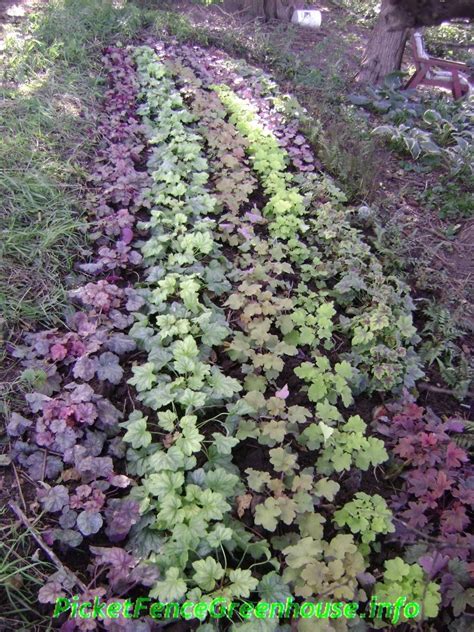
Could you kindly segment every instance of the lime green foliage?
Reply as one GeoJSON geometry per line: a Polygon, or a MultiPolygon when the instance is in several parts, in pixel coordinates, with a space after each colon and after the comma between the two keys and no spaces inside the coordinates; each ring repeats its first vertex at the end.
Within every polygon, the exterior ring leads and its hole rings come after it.
{"type": "MultiPolygon", "coordinates": [[[[404,595],[409,595],[409,601],[418,602],[421,606],[421,610],[420,615],[415,619],[418,621],[437,616],[441,600],[441,596],[439,591],[439,587],[436,583],[427,580],[422,569],[419,564],[407,564],[399,557],[385,561],[385,570],[383,578],[383,582],[377,582],[374,588],[374,592],[379,602],[390,602],[394,603],[399,596],[404,595]]],[[[403,624],[408,620],[402,615],[397,625],[403,624]]]]}
{"type": "Polygon", "coordinates": [[[341,194],[329,180],[306,175],[304,189],[317,199],[325,198],[329,201],[317,207],[317,214],[308,221],[310,228],[305,237],[312,245],[308,252],[303,270],[303,279],[307,282],[313,277],[320,287],[325,279],[335,281],[331,294],[339,307],[346,311],[340,317],[341,330],[351,337],[352,351],[347,357],[353,368],[357,368],[363,376],[363,382],[359,387],[384,391],[397,388],[403,383],[408,387],[413,386],[416,380],[423,375],[414,346],[420,339],[413,324],[412,313],[414,306],[409,294],[409,287],[394,276],[387,277],[380,262],[364,241],[360,232],[350,224],[350,215],[342,205],[341,194]]]}
{"type": "MultiPolygon", "coordinates": [[[[338,534],[329,542],[321,541],[310,536],[300,539],[294,544],[283,549],[287,566],[283,574],[283,581],[294,583],[294,595],[306,598],[316,595],[324,594],[328,599],[341,600],[352,599],[354,594],[358,594],[356,577],[365,567],[364,561],[351,535],[338,534]]],[[[364,598],[365,593],[360,591],[360,596],[364,598]]]]}
{"type": "MultiPolygon", "coordinates": [[[[123,425],[127,430],[123,439],[131,445],[128,454],[130,472],[141,476],[141,484],[133,489],[132,496],[139,501],[145,523],[153,528],[138,530],[134,544],[163,570],[165,576],[152,587],[151,595],[163,600],[180,599],[185,593],[197,597],[220,588],[230,596],[248,596],[258,583],[249,570],[227,567],[224,550],[245,549],[253,558],[270,557],[267,545],[252,543],[252,536],[230,515],[235,497],[243,489],[232,461],[232,450],[239,441],[234,435],[236,416],[230,425],[224,420],[235,406],[232,401],[242,387],[236,379],[224,375],[211,359],[212,347],[220,345],[229,335],[229,328],[221,311],[210,301],[206,279],[208,270],[218,271],[222,259],[211,231],[215,223],[207,216],[215,211],[215,201],[204,187],[208,177],[208,164],[202,153],[202,139],[189,127],[194,119],[186,108],[165,67],[150,48],[142,47],[136,53],[143,102],[140,109],[152,149],[148,164],[153,183],[144,196],[150,208],[150,220],[141,224],[150,232],[141,247],[147,264],[153,272],[141,290],[147,305],[130,331],[147,355],[146,361],[133,367],[133,377],[128,381],[137,389],[137,398],[156,413],[156,418],[135,411],[123,425]],[[227,405],[228,411],[214,417],[205,408],[227,405]],[[206,424],[220,420],[219,429],[206,434],[206,424]],[[160,542],[158,550],[150,538],[153,530],[158,530],[160,542]],[[197,468],[197,456],[206,453],[207,461],[203,468],[197,468]],[[202,265],[210,257],[214,265],[202,265]]],[[[222,294],[229,286],[224,283],[213,287],[214,292],[222,294]]]]}
{"type": "Polygon", "coordinates": [[[322,344],[327,351],[333,347],[332,337],[335,325],[334,320],[336,313],[333,302],[324,302],[318,305],[320,299],[316,293],[309,290],[304,284],[300,284],[297,289],[298,294],[295,302],[298,307],[291,314],[289,318],[281,320],[280,328],[287,342],[294,344],[316,346],[322,344]]]}
{"type": "Polygon", "coordinates": [[[306,382],[310,383],[308,390],[308,396],[310,401],[325,404],[329,403],[333,405],[340,399],[347,408],[353,401],[350,383],[354,376],[354,372],[351,366],[346,360],[335,364],[334,371],[332,371],[329,359],[324,356],[320,356],[315,359],[315,364],[305,362],[295,369],[295,374],[306,382]]]}
{"type": "Polygon", "coordinates": [[[248,152],[251,157],[254,170],[259,174],[265,193],[270,197],[264,209],[264,213],[272,220],[269,227],[271,233],[281,238],[291,238],[297,233],[305,230],[305,226],[301,218],[305,211],[302,196],[295,187],[291,187],[292,177],[286,169],[288,162],[287,153],[279,146],[275,137],[259,123],[258,117],[247,102],[237,96],[225,86],[214,86],[222,102],[231,113],[230,120],[248,141],[248,152]]]}
{"type": "Polygon", "coordinates": [[[320,449],[320,455],[316,464],[316,469],[320,474],[329,475],[335,472],[347,471],[354,466],[364,471],[368,470],[370,466],[375,466],[386,461],[388,457],[382,440],[372,437],[365,436],[367,426],[359,416],[351,416],[344,425],[339,425],[337,429],[331,429],[329,435],[324,423],[316,424],[310,424],[301,434],[299,441],[311,449],[320,449]]]}
{"type": "Polygon", "coordinates": [[[367,544],[375,541],[377,535],[394,532],[395,528],[392,522],[392,513],[388,508],[385,500],[377,494],[370,496],[363,492],[359,492],[355,494],[354,500],[348,503],[341,509],[334,513],[334,521],[339,527],[348,526],[352,533],[356,534],[360,534],[361,542],[367,544]]]}
{"type": "Polygon", "coordinates": [[[2,60],[3,86],[0,91],[2,106],[0,121],[2,140],[0,151],[0,196],[2,203],[0,218],[0,310],[9,327],[39,321],[52,323],[61,318],[66,299],[64,277],[72,268],[73,259],[82,255],[86,246],[82,216],[85,178],[80,163],[92,153],[91,141],[86,132],[96,99],[101,90],[101,49],[114,38],[132,36],[142,23],[141,13],[132,5],[117,9],[110,0],[54,0],[23,24],[23,31],[7,30],[2,60]]]}

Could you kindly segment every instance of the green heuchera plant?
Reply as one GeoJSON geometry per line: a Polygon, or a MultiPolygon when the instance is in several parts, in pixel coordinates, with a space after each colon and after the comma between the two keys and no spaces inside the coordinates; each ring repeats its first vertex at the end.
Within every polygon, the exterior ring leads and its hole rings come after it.
{"type": "Polygon", "coordinates": [[[279,145],[273,134],[262,126],[256,113],[250,104],[245,100],[239,97],[224,85],[213,86],[222,102],[231,114],[231,121],[248,142],[248,152],[250,156],[255,170],[261,178],[265,193],[270,197],[264,209],[264,213],[272,219],[269,229],[273,236],[285,239],[291,238],[299,232],[303,232],[307,229],[301,218],[305,213],[304,199],[296,187],[291,187],[292,175],[287,171],[288,155],[279,145]]]}
{"type": "Polygon", "coordinates": [[[366,430],[367,426],[359,415],[349,417],[347,422],[336,429],[330,428],[323,423],[317,424],[311,424],[303,431],[298,440],[311,450],[320,450],[316,465],[317,470],[320,474],[329,475],[335,472],[348,471],[354,466],[364,471],[368,470],[371,466],[379,465],[389,459],[382,440],[372,437],[366,437],[366,430]]]}
{"type": "Polygon", "coordinates": [[[335,364],[333,373],[328,357],[323,356],[317,356],[313,365],[309,362],[304,362],[294,370],[296,375],[305,381],[310,383],[308,390],[308,396],[311,402],[328,402],[333,405],[337,403],[339,397],[345,406],[349,406],[353,401],[352,393],[350,385],[355,376],[355,371],[347,361],[343,361],[335,364]]]}
{"type": "Polygon", "coordinates": [[[325,595],[326,600],[347,600],[358,599],[358,584],[356,576],[365,570],[364,560],[351,535],[338,534],[329,542],[309,536],[300,539],[282,550],[287,566],[283,573],[283,581],[294,584],[294,595],[307,598],[317,595],[325,595]]]}
{"type": "Polygon", "coordinates": [[[146,361],[134,366],[129,383],[136,387],[140,401],[153,411],[153,415],[134,411],[123,425],[127,431],[123,440],[131,445],[127,454],[129,472],[141,476],[141,484],[133,488],[132,497],[139,501],[142,517],[131,538],[132,547],[162,570],[163,574],[150,593],[165,601],[183,598],[187,591],[196,599],[218,588],[230,596],[247,598],[258,583],[249,570],[224,568],[221,561],[226,559],[224,551],[244,550],[255,559],[270,556],[267,544],[255,542],[244,526],[230,517],[234,498],[243,491],[237,469],[232,463],[232,450],[239,441],[233,434],[238,417],[232,411],[232,401],[241,387],[238,381],[225,375],[211,359],[212,347],[221,344],[230,331],[221,310],[214,305],[208,295],[209,291],[219,293],[227,290],[219,249],[213,238],[213,222],[204,216],[214,211],[214,201],[204,186],[208,178],[206,161],[202,154],[200,137],[188,126],[193,120],[163,65],[150,48],[137,49],[136,57],[144,102],[140,109],[153,150],[147,165],[153,182],[143,199],[150,207],[150,220],[140,227],[150,231],[142,246],[148,271],[142,292],[145,305],[130,333],[147,355],[146,361]],[[221,417],[228,417],[232,422],[220,420],[219,431],[206,434],[205,425],[221,417]],[[205,410],[217,406],[227,408],[216,417],[205,410]],[[197,456],[205,452],[206,458],[203,468],[197,468],[197,456]]]}
{"type": "MultiPolygon", "coordinates": [[[[437,616],[441,599],[440,590],[438,584],[427,580],[423,570],[419,564],[407,564],[399,557],[385,561],[385,570],[382,582],[377,582],[374,587],[374,594],[379,602],[395,602],[399,596],[409,596],[408,601],[418,602],[421,606],[421,611],[416,620],[418,621],[437,616]]],[[[397,626],[407,622],[402,610],[401,616],[397,626]]]]}
{"type": "Polygon", "coordinates": [[[362,543],[367,544],[375,541],[377,535],[394,532],[395,528],[392,521],[392,513],[388,507],[385,500],[377,494],[370,496],[363,492],[359,492],[354,495],[354,500],[346,504],[339,510],[334,513],[334,521],[339,527],[348,526],[352,533],[360,535],[362,543]]]}

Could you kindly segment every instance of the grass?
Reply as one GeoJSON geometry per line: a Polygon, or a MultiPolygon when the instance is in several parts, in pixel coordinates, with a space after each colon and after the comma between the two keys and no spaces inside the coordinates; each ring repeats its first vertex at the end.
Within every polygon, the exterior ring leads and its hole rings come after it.
{"type": "Polygon", "coordinates": [[[113,40],[133,37],[143,25],[144,12],[131,5],[116,6],[107,0],[54,0],[27,21],[22,32],[12,31],[6,36],[3,57],[4,87],[0,91],[0,130],[3,138],[0,153],[0,196],[3,201],[0,207],[0,306],[8,336],[17,330],[33,327],[38,323],[55,324],[62,319],[66,296],[64,280],[87,244],[84,217],[84,198],[85,176],[82,166],[93,150],[93,138],[87,134],[94,119],[97,97],[101,94],[103,83],[100,55],[101,48],[113,40]]]}
{"type": "Polygon", "coordinates": [[[38,590],[44,585],[46,580],[56,569],[49,563],[41,560],[33,541],[26,532],[19,529],[15,522],[11,522],[4,508],[0,513],[0,522],[5,523],[0,529],[0,629],[23,630],[41,630],[45,632],[52,629],[52,621],[50,616],[46,616],[39,611],[37,597],[38,590]]]}

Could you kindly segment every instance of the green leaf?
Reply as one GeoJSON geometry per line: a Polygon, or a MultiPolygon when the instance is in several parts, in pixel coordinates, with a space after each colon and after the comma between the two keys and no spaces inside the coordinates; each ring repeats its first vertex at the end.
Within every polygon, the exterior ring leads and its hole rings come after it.
{"type": "Polygon", "coordinates": [[[279,505],[274,498],[267,498],[264,503],[257,505],[255,509],[255,524],[263,526],[267,530],[272,532],[276,529],[278,522],[277,518],[281,515],[281,510],[279,505]]]}
{"type": "Polygon", "coordinates": [[[353,369],[350,364],[350,363],[346,361],[339,362],[341,363],[336,363],[334,369],[336,374],[340,375],[342,377],[346,380],[352,379],[353,375],[353,369]]]}
{"type": "Polygon", "coordinates": [[[176,445],[185,455],[190,456],[194,453],[201,450],[202,441],[205,439],[204,435],[200,434],[197,428],[194,424],[186,426],[182,434],[176,441],[176,445]]]}
{"type": "Polygon", "coordinates": [[[341,486],[336,482],[326,478],[321,478],[314,486],[315,495],[325,497],[329,502],[333,501],[341,486]]]}
{"type": "Polygon", "coordinates": [[[262,577],[258,585],[257,589],[260,595],[262,601],[265,601],[270,603],[275,601],[284,602],[291,596],[290,588],[283,580],[279,574],[275,572],[270,572],[262,577]]]}
{"type": "Polygon", "coordinates": [[[315,376],[314,380],[308,390],[308,396],[311,402],[318,402],[324,398],[327,394],[327,389],[326,384],[322,376],[315,376]]]}
{"type": "Polygon", "coordinates": [[[203,407],[206,403],[206,397],[205,393],[199,392],[194,391],[188,388],[186,388],[178,399],[179,403],[187,408],[198,409],[203,407]]]}
{"type": "Polygon", "coordinates": [[[178,568],[173,567],[168,569],[167,569],[164,580],[156,582],[150,591],[149,596],[163,603],[167,603],[180,600],[185,594],[187,589],[186,582],[180,578],[180,572],[178,568]]]}
{"type": "Polygon", "coordinates": [[[305,537],[300,540],[297,545],[292,545],[284,549],[283,553],[286,557],[286,563],[290,568],[299,569],[305,566],[320,555],[322,548],[319,542],[310,537],[305,537]]]}
{"type": "Polygon", "coordinates": [[[148,461],[150,468],[153,472],[159,472],[164,470],[175,471],[186,469],[185,456],[181,450],[176,446],[172,446],[167,450],[158,450],[148,457],[148,461]]]}
{"type": "Polygon", "coordinates": [[[157,381],[157,377],[155,373],[155,367],[153,362],[148,362],[142,365],[132,367],[133,377],[128,380],[128,383],[136,387],[137,391],[140,392],[150,390],[157,381]]]}
{"type": "Polygon", "coordinates": [[[177,420],[177,416],[175,412],[169,410],[167,411],[161,411],[157,414],[159,426],[168,432],[173,432],[175,428],[175,424],[177,420]]]}
{"type": "Polygon", "coordinates": [[[147,423],[148,417],[143,417],[139,411],[133,411],[130,415],[128,421],[118,424],[123,427],[128,429],[123,438],[124,442],[131,443],[134,449],[138,449],[142,447],[147,447],[152,442],[152,435],[147,429],[147,423]]]}
{"type": "Polygon", "coordinates": [[[251,468],[247,468],[245,471],[247,475],[249,488],[255,490],[253,491],[262,492],[266,484],[270,483],[271,477],[268,472],[255,470],[251,468]]]}
{"type": "Polygon", "coordinates": [[[342,417],[337,408],[329,403],[326,399],[322,402],[317,402],[316,407],[317,416],[323,421],[331,425],[330,421],[339,421],[342,417]]]}
{"type": "Polygon", "coordinates": [[[242,386],[237,379],[228,376],[224,376],[218,367],[213,367],[211,371],[211,376],[209,381],[212,391],[213,396],[221,398],[230,398],[234,394],[242,390],[242,386]]]}
{"type": "Polygon", "coordinates": [[[199,355],[199,351],[196,342],[192,336],[186,336],[183,340],[179,340],[175,342],[173,350],[173,355],[176,360],[184,357],[192,359],[197,357],[199,355]]]}
{"type": "Polygon", "coordinates": [[[208,488],[215,492],[219,493],[225,497],[230,497],[235,495],[237,487],[240,482],[240,478],[236,475],[229,472],[220,467],[217,467],[213,470],[206,471],[206,475],[205,483],[208,488]]]}
{"type": "Polygon", "coordinates": [[[154,410],[158,410],[168,405],[173,401],[174,397],[171,393],[171,385],[167,383],[162,383],[140,396],[140,400],[147,406],[154,410]]]}
{"type": "Polygon", "coordinates": [[[323,526],[326,522],[324,517],[320,514],[307,512],[299,516],[298,522],[300,533],[302,537],[310,537],[316,540],[322,540],[324,534],[324,530],[323,526]]]}
{"type": "Polygon", "coordinates": [[[232,592],[233,597],[242,598],[248,598],[258,585],[258,580],[253,577],[250,570],[237,569],[229,571],[229,578],[231,582],[230,588],[232,592]]]}
{"type": "Polygon", "coordinates": [[[205,520],[221,520],[223,517],[225,512],[231,509],[229,504],[225,500],[224,496],[209,489],[200,490],[198,499],[197,499],[202,508],[201,513],[205,520]]]}
{"type": "Polygon", "coordinates": [[[215,588],[216,582],[224,576],[224,570],[220,563],[208,556],[205,560],[199,560],[193,563],[192,565],[195,571],[192,579],[197,583],[199,587],[206,591],[211,591],[215,588]]]}
{"type": "Polygon", "coordinates": [[[289,450],[280,447],[278,448],[274,448],[269,451],[270,456],[270,460],[276,472],[288,472],[289,470],[298,469],[299,467],[297,463],[297,455],[294,454],[289,450]]]}
{"type": "Polygon", "coordinates": [[[245,378],[244,382],[244,386],[247,391],[254,391],[265,392],[268,383],[266,378],[262,375],[248,374],[245,378]]]}
{"type": "Polygon", "coordinates": [[[232,448],[239,444],[239,440],[238,439],[219,433],[213,433],[212,435],[214,438],[214,443],[216,447],[219,454],[230,455],[232,451],[232,448]]]}
{"type": "Polygon", "coordinates": [[[144,485],[151,494],[158,497],[160,500],[164,498],[168,495],[172,494],[181,489],[184,483],[184,476],[183,472],[179,472],[164,471],[157,474],[152,474],[145,480],[144,485]]]}
{"type": "Polygon", "coordinates": [[[214,548],[218,548],[222,543],[227,541],[231,541],[233,534],[232,529],[226,527],[222,524],[217,524],[213,530],[207,535],[207,540],[210,546],[214,548]]]}

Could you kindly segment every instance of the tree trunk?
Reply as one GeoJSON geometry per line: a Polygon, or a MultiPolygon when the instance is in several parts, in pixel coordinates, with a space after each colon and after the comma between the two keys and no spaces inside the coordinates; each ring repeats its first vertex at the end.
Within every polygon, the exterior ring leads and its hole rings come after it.
{"type": "Polygon", "coordinates": [[[304,6],[304,0],[245,0],[244,6],[251,15],[264,18],[266,21],[276,19],[290,21],[293,11],[304,6]]]}
{"type": "Polygon", "coordinates": [[[381,82],[386,75],[400,68],[403,54],[409,30],[400,26],[404,22],[396,6],[392,4],[391,0],[383,0],[379,16],[371,35],[365,51],[360,70],[357,76],[357,81],[362,83],[377,84],[381,82]]]}

